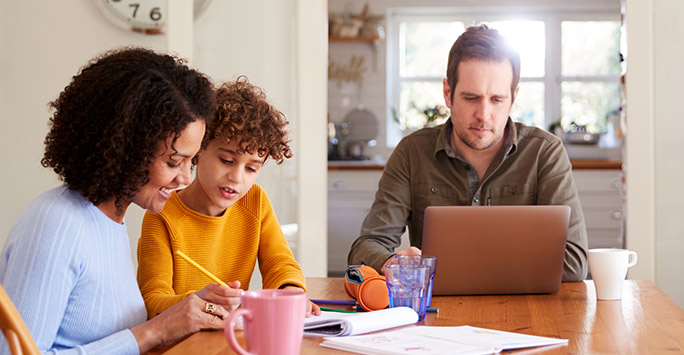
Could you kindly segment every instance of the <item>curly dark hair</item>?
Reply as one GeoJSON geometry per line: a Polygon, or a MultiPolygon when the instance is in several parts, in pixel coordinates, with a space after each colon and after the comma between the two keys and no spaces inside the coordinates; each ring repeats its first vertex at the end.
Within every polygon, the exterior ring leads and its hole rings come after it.
{"type": "Polygon", "coordinates": [[[217,89],[216,94],[217,109],[213,123],[207,125],[207,137],[211,140],[222,137],[227,143],[239,136],[238,153],[247,153],[252,154],[256,151],[259,157],[267,158],[270,156],[277,164],[281,164],[286,158],[291,158],[292,154],[289,144],[286,127],[289,123],[283,113],[276,109],[267,101],[266,96],[262,89],[250,83],[246,76],[239,76],[234,82],[224,83],[217,89]]]}
{"type": "Polygon", "coordinates": [[[95,205],[114,200],[119,214],[125,201],[130,201],[143,185],[149,181],[149,167],[156,158],[160,142],[172,137],[174,143],[188,124],[200,119],[209,125],[213,119],[216,105],[213,85],[207,77],[194,69],[189,68],[183,60],[142,48],[125,47],[101,54],[86,64],[49,107],[54,111],[49,123],[50,128],[44,142],[46,147],[41,163],[44,167],[51,167],[68,188],[79,192],[95,205]]]}

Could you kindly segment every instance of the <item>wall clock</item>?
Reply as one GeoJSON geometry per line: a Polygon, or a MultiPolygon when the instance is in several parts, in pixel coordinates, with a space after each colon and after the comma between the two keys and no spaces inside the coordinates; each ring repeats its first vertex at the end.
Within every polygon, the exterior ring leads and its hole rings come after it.
{"type": "MultiPolygon", "coordinates": [[[[167,0],[95,0],[100,8],[108,19],[121,28],[144,34],[162,34],[164,28],[166,17],[167,0]]],[[[205,9],[211,0],[194,0],[194,14],[195,20],[205,9]]]]}

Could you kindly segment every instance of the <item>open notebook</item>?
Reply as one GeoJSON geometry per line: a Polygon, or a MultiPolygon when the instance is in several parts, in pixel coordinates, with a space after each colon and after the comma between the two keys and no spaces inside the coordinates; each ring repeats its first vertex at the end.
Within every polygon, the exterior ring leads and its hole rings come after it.
{"type": "Polygon", "coordinates": [[[413,309],[406,307],[396,307],[369,312],[343,313],[322,311],[320,316],[313,316],[306,318],[304,326],[304,334],[316,336],[345,336],[361,334],[412,324],[418,322],[418,315],[413,309]]]}

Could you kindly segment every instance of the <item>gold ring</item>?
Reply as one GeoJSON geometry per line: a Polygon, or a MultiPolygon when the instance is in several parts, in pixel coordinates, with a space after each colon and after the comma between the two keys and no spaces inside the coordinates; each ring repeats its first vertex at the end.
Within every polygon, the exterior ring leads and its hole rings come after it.
{"type": "Polygon", "coordinates": [[[206,302],[204,310],[205,313],[211,314],[213,315],[216,310],[217,309],[215,304],[214,303],[206,302]]]}

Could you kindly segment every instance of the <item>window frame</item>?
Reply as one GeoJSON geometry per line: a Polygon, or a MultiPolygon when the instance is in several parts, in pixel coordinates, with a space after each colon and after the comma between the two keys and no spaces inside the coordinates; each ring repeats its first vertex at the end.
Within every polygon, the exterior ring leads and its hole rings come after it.
{"type": "MultiPolygon", "coordinates": [[[[587,6],[580,9],[565,9],[561,7],[548,9],[529,7],[504,8],[500,7],[464,8],[390,8],[387,13],[387,98],[388,108],[386,138],[388,148],[393,148],[404,134],[392,117],[391,108],[400,106],[401,86],[403,82],[424,81],[442,81],[446,74],[440,77],[420,77],[404,78],[400,77],[400,23],[407,21],[443,22],[454,21],[464,22],[465,26],[474,23],[501,21],[542,21],[545,25],[545,62],[544,77],[521,77],[520,82],[540,82],[544,84],[545,97],[544,102],[544,123],[546,128],[561,117],[561,86],[563,82],[601,82],[620,83],[620,75],[563,76],[561,69],[561,22],[566,21],[620,21],[620,8],[605,6],[587,6]]],[[[444,62],[448,60],[448,53],[444,53],[444,62]]]]}

